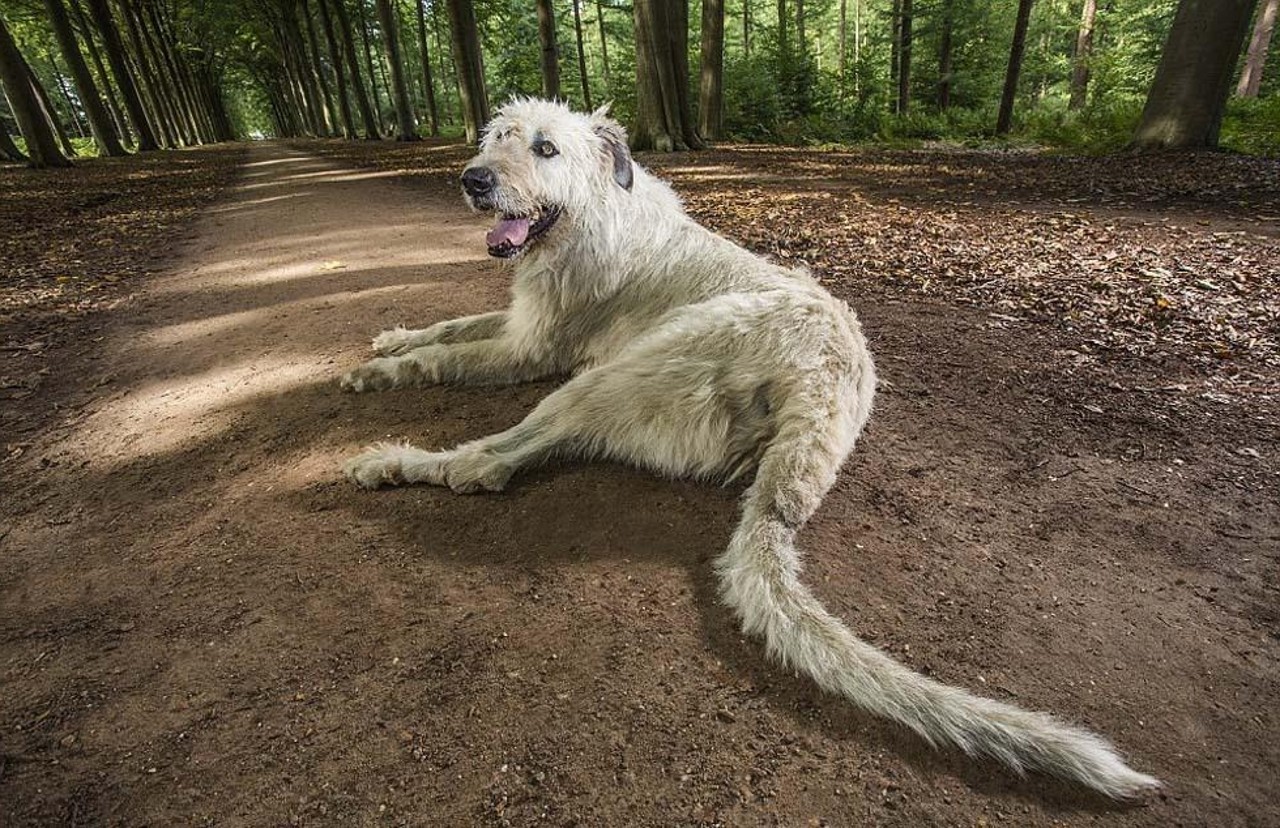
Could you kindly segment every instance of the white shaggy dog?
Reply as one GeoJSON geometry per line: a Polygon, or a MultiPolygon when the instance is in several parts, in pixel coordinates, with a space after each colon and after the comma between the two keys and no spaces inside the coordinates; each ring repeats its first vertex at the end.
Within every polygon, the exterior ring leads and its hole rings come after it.
{"type": "Polygon", "coordinates": [[[399,445],[378,445],[346,463],[345,473],[363,487],[422,482],[466,492],[501,490],[515,472],[555,456],[609,458],[672,475],[727,480],[754,471],[736,532],[716,564],[723,599],[779,660],[867,710],[903,723],[929,741],[996,758],[1019,772],[1031,768],[1074,779],[1112,797],[1129,797],[1160,783],[1127,767],[1104,739],[1051,718],[970,694],[918,675],[860,639],[821,606],[799,579],[800,561],[793,537],[822,501],[869,416],[876,379],[866,344],[854,313],[806,275],[771,264],[693,222],[669,187],[632,162],[623,129],[601,110],[587,117],[556,103],[517,99],[498,112],[462,179],[469,205],[499,217],[487,240],[492,256],[516,259],[510,309],[448,321],[420,330],[395,329],[378,335],[373,346],[382,355],[342,377],[342,387],[355,392],[438,383],[502,384],[561,374],[574,375],[517,426],[440,453],[399,445]]]}

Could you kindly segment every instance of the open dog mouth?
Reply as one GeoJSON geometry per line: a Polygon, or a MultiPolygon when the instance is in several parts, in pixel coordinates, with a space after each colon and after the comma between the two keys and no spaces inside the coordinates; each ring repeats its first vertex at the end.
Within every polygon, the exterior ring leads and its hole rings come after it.
{"type": "Polygon", "coordinates": [[[500,258],[510,258],[527,249],[538,239],[547,233],[560,217],[561,208],[553,206],[541,208],[530,215],[520,216],[505,214],[501,216],[495,226],[486,236],[489,255],[500,258]]]}

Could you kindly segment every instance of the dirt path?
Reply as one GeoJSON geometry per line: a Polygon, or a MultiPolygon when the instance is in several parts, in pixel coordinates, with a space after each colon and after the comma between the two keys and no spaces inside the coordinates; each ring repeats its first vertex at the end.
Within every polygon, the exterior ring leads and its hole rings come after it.
{"type": "Polygon", "coordinates": [[[1170,787],[1147,804],[1118,808],[1070,786],[933,751],[902,730],[859,714],[769,664],[716,605],[708,563],[728,539],[739,491],[671,482],[612,466],[566,466],[527,476],[504,495],[466,498],[426,487],[364,494],[339,479],[339,461],[366,441],[407,436],[426,446],[446,445],[512,424],[553,386],[492,390],[434,389],[358,397],[337,393],[336,374],[366,355],[369,336],[398,322],[426,323],[503,304],[506,276],[483,256],[483,223],[464,214],[450,191],[403,186],[271,145],[256,145],[234,197],[209,210],[183,260],[54,367],[46,394],[66,415],[57,430],[17,449],[5,465],[0,546],[0,823],[7,825],[528,825],[1216,825],[1280,825],[1274,790],[1279,757],[1277,425],[1272,417],[1116,391],[1074,373],[1059,341],[1034,329],[993,325],[985,314],[914,302],[849,297],[864,315],[886,384],[870,432],[801,542],[810,553],[808,577],[824,600],[864,635],[937,677],[1095,726],[1170,787]]]}

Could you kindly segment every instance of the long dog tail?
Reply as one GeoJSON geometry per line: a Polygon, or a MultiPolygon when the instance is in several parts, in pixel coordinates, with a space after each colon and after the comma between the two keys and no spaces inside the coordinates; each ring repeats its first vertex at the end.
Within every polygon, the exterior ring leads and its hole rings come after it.
{"type": "MultiPolygon", "coordinates": [[[[1161,786],[1158,780],[1129,768],[1106,739],[1042,713],[1030,712],[936,682],[907,668],[851,632],[840,620],[830,614],[798,579],[800,565],[794,535],[820,503],[866,417],[866,410],[852,413],[821,409],[838,404],[802,393],[780,408],[777,434],[761,458],[755,481],[744,497],[742,519],[727,550],[716,561],[722,599],[740,616],[745,632],[764,637],[769,653],[792,669],[807,674],[826,691],[842,695],[857,706],[910,727],[932,745],[953,745],[973,756],[992,756],[1020,774],[1031,769],[1078,781],[1118,800],[1161,786]]],[[[868,407],[874,380],[868,363],[856,385],[860,404],[868,407]]]]}

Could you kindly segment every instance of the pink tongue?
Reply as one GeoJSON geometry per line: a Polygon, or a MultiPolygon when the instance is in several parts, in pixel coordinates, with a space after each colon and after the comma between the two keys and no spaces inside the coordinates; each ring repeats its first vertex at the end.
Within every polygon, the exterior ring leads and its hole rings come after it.
{"type": "Polygon", "coordinates": [[[528,235],[530,222],[527,218],[509,219],[504,218],[499,220],[497,224],[486,236],[487,244],[491,247],[498,247],[505,243],[517,247],[524,243],[528,235]]]}

